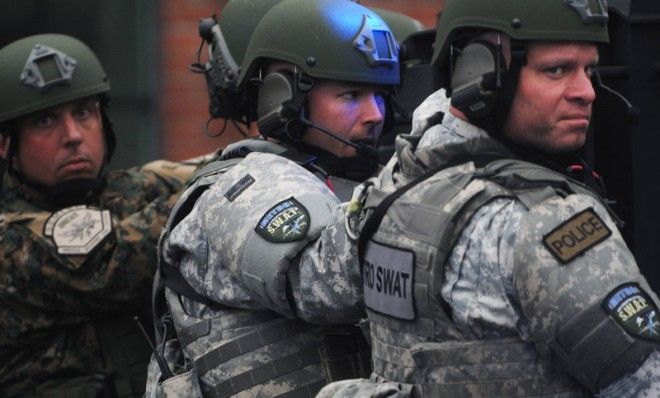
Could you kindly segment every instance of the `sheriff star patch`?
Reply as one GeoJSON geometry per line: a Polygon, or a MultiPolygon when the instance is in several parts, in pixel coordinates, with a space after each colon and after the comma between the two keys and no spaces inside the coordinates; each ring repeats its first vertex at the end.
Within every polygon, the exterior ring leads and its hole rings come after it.
{"type": "Polygon", "coordinates": [[[543,244],[556,259],[563,264],[567,264],[574,259],[610,236],[612,232],[592,208],[588,208],[572,217],[543,237],[543,244]]]}
{"type": "Polygon", "coordinates": [[[112,232],[112,224],[110,212],[107,210],[100,210],[91,208],[81,205],[63,209],[53,214],[47,221],[44,228],[44,235],[51,238],[54,242],[60,255],[85,255],[90,252],[112,232]]]}
{"type": "Polygon", "coordinates": [[[660,326],[658,308],[645,291],[636,283],[626,283],[614,289],[605,299],[602,305],[606,312],[625,330],[632,335],[649,340],[660,341],[660,326]]]}
{"type": "Polygon", "coordinates": [[[255,229],[258,234],[269,242],[278,243],[285,243],[300,240],[304,238],[309,228],[310,220],[309,212],[302,204],[292,197],[278,203],[266,212],[259,221],[255,229]]]}

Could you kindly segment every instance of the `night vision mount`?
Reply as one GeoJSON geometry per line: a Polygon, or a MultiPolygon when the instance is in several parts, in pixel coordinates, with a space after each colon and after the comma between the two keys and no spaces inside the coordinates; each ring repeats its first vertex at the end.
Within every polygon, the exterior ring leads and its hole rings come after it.
{"type": "Polygon", "coordinates": [[[240,73],[240,68],[231,53],[224,36],[217,21],[216,14],[208,18],[201,19],[198,26],[200,35],[203,40],[197,53],[197,61],[189,66],[193,72],[205,75],[210,102],[208,108],[211,119],[222,118],[244,123],[254,120],[254,111],[250,111],[251,107],[244,92],[237,89],[237,84],[240,73]],[[205,42],[208,48],[208,59],[206,63],[201,63],[201,52],[205,42]]]}

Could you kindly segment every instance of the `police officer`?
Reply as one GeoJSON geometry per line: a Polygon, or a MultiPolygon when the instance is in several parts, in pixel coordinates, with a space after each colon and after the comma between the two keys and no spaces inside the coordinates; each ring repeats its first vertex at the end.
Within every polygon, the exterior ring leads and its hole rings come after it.
{"type": "Polygon", "coordinates": [[[617,229],[617,218],[608,208],[595,177],[578,155],[585,143],[593,104],[601,88],[594,70],[598,60],[597,45],[608,42],[606,3],[602,1],[508,1],[447,0],[439,25],[434,62],[439,72],[449,72],[445,88],[431,95],[415,112],[412,133],[397,140],[397,156],[380,175],[364,201],[367,216],[360,239],[364,297],[370,321],[374,372],[370,381],[341,382],[327,387],[319,396],[368,396],[377,390],[383,396],[595,396],[604,397],[657,396],[660,389],[658,299],[641,273],[617,229]]]}
{"type": "MultiPolygon", "coordinates": [[[[344,277],[339,258],[326,256],[336,232],[343,232],[343,220],[340,229],[325,229],[344,213],[339,201],[348,199],[355,184],[375,172],[378,161],[374,147],[386,121],[387,92],[400,81],[396,42],[387,25],[372,11],[348,0],[283,0],[267,11],[254,30],[244,57],[242,66],[237,88],[250,91],[255,84],[257,124],[263,139],[240,142],[225,149],[219,160],[199,171],[171,214],[160,248],[160,268],[170,315],[165,317],[164,328],[173,323],[177,339],[163,335],[166,366],[161,367],[162,378],[151,395],[256,396],[298,395],[312,396],[329,381],[363,374],[369,366],[368,352],[359,330],[351,326],[322,328],[288,318],[301,313],[315,313],[319,303],[342,293],[344,302],[335,304],[348,308],[334,323],[353,322],[365,313],[356,303],[360,295],[335,282],[344,277]],[[290,266],[303,263],[310,273],[324,272],[324,276],[288,272],[290,266]],[[171,347],[179,344],[184,354],[180,362],[172,363],[171,347]],[[289,280],[302,282],[287,291],[282,282],[289,280]],[[312,243],[321,236],[324,246],[312,243]],[[244,283],[237,280],[238,275],[246,278],[244,283]]],[[[219,23],[224,39],[232,36],[224,15],[241,4],[236,0],[228,4],[219,23]]],[[[359,273],[352,276],[358,282],[359,273]]]]}
{"type": "Polygon", "coordinates": [[[4,397],[141,397],[144,390],[144,368],[148,359],[148,345],[131,318],[148,304],[149,290],[156,263],[155,248],[158,235],[175,200],[174,195],[193,171],[192,167],[156,161],[139,169],[111,172],[106,167],[114,149],[115,139],[106,110],[108,102],[109,81],[98,59],[86,45],[71,36],[44,34],[19,39],[0,50],[0,153],[6,166],[0,193],[0,373],[0,395],[4,397]]]}

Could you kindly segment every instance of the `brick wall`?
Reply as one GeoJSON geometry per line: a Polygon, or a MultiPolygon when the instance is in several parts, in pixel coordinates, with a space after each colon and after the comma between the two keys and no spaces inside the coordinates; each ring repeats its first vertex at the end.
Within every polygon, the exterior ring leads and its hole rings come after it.
{"type": "MultiPolygon", "coordinates": [[[[198,35],[197,23],[200,18],[207,17],[214,13],[220,14],[222,8],[228,1],[208,0],[163,0],[161,4],[161,84],[160,102],[162,119],[163,136],[162,145],[164,158],[179,160],[210,152],[240,138],[239,133],[230,124],[220,137],[207,137],[206,132],[206,123],[208,118],[206,86],[203,75],[194,74],[188,69],[188,65],[193,62],[201,40],[198,35]]],[[[401,12],[420,20],[426,27],[434,27],[437,13],[442,6],[443,0],[361,0],[360,4],[401,12]]],[[[210,127],[211,132],[219,132],[224,124],[220,121],[214,121],[210,127]]]]}

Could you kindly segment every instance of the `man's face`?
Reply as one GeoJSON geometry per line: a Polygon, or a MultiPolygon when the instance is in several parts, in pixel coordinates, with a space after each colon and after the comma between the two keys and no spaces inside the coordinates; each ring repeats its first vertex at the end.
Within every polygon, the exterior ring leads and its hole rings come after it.
{"type": "Polygon", "coordinates": [[[504,127],[504,134],[515,142],[551,153],[563,153],[578,149],[584,145],[592,109],[592,105],[595,99],[595,92],[590,79],[592,71],[598,61],[598,52],[595,45],[584,43],[548,43],[531,43],[527,53],[527,64],[521,69],[520,78],[509,115],[504,127]]]}
{"type": "MultiPolygon", "coordinates": [[[[311,122],[334,133],[343,138],[352,142],[375,146],[382,131],[385,114],[385,94],[380,87],[328,80],[317,81],[308,96],[309,118],[311,122]]],[[[356,149],[316,129],[309,128],[303,136],[302,141],[317,146],[340,157],[352,157],[357,155],[356,149]]]]}
{"type": "Polygon", "coordinates": [[[37,112],[26,117],[18,122],[18,149],[13,164],[17,171],[30,180],[49,186],[75,178],[94,178],[98,176],[104,161],[104,141],[99,104],[96,99],[87,98],[37,112]]]}

